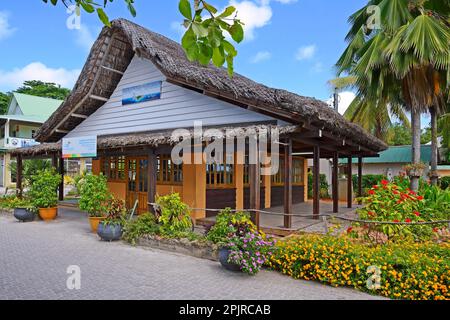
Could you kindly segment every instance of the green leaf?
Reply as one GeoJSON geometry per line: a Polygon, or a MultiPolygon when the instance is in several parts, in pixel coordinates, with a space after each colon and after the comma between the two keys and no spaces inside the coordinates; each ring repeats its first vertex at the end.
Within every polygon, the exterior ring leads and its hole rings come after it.
{"type": "Polygon", "coordinates": [[[237,52],[234,46],[229,42],[225,40],[223,40],[222,43],[224,49],[227,53],[233,57],[235,57],[237,54],[237,52]]]}
{"type": "Polygon", "coordinates": [[[203,25],[197,22],[193,22],[195,23],[192,23],[192,29],[196,35],[200,38],[207,37],[208,35],[208,29],[203,26],[203,25]]]}
{"type": "Polygon", "coordinates": [[[235,41],[238,43],[242,42],[242,41],[244,38],[244,31],[242,26],[239,22],[235,21],[235,23],[230,27],[229,32],[234,41],[235,41]]]}
{"type": "Polygon", "coordinates": [[[90,4],[82,1],[80,2],[79,3],[87,13],[91,13],[95,12],[95,7],[90,4]]]}
{"type": "Polygon", "coordinates": [[[226,8],[223,13],[222,13],[217,17],[220,18],[224,18],[228,17],[233,14],[236,10],[237,9],[233,6],[230,6],[226,8]]]}
{"type": "Polygon", "coordinates": [[[225,59],[223,49],[222,51],[220,47],[217,47],[213,49],[213,54],[212,59],[213,63],[216,67],[220,67],[224,65],[225,59]]]}
{"type": "Polygon", "coordinates": [[[190,3],[188,0],[180,0],[179,5],[179,10],[182,15],[187,19],[192,20],[192,11],[190,3]]]}
{"type": "Polygon", "coordinates": [[[200,49],[199,54],[199,62],[204,65],[208,65],[211,60],[213,53],[213,49],[208,45],[204,43],[200,43],[199,46],[200,49]]]}
{"type": "Polygon", "coordinates": [[[105,25],[109,27],[111,27],[111,24],[108,17],[102,8],[97,8],[97,13],[99,18],[103,23],[105,25]]]}
{"type": "Polygon", "coordinates": [[[208,11],[213,14],[217,13],[218,10],[216,8],[205,1],[203,1],[204,8],[208,11]]]}

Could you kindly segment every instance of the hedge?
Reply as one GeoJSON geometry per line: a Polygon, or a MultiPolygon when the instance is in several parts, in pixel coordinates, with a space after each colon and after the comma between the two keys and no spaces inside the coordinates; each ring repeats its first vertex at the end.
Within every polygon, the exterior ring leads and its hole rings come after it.
{"type": "Polygon", "coordinates": [[[338,237],[314,235],[302,235],[288,238],[278,241],[275,252],[268,263],[270,267],[296,279],[314,280],[334,286],[344,286],[351,287],[374,294],[396,299],[418,299],[449,300],[450,278],[450,244],[418,243],[387,244],[371,247],[365,244],[355,242],[345,237],[338,237]],[[381,273],[380,289],[369,290],[366,284],[368,279],[371,275],[366,272],[371,265],[378,267],[381,273]]]}

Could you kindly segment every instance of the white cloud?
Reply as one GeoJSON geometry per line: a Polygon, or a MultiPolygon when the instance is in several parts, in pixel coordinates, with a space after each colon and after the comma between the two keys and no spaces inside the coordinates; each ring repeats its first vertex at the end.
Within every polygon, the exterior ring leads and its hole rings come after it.
{"type": "Polygon", "coordinates": [[[62,68],[50,68],[40,62],[33,62],[22,68],[17,68],[8,71],[0,70],[0,91],[10,91],[16,89],[23,84],[24,81],[31,80],[40,80],[46,82],[51,82],[59,84],[64,87],[72,88],[81,71],[80,69],[69,70],[62,68]]]}
{"type": "Polygon", "coordinates": [[[245,40],[251,40],[255,38],[255,29],[263,27],[268,24],[269,24],[272,17],[272,10],[268,2],[263,2],[259,3],[259,5],[254,2],[250,1],[243,1],[231,0],[229,4],[235,7],[237,11],[237,17],[245,24],[244,26],[245,40]]]}
{"type": "Polygon", "coordinates": [[[270,52],[266,51],[258,51],[257,54],[250,59],[250,62],[255,64],[258,63],[271,59],[272,55],[270,52]]]}
{"type": "MultiPolygon", "coordinates": [[[[356,96],[353,92],[349,91],[346,91],[339,93],[339,105],[338,110],[340,114],[344,114],[345,112],[348,108],[355,98],[356,96]]],[[[333,105],[333,98],[331,98],[327,100],[328,105],[332,107],[333,105]]]]}
{"type": "Polygon", "coordinates": [[[76,32],[76,36],[75,41],[78,46],[82,47],[85,51],[89,52],[91,49],[96,39],[92,32],[88,26],[82,24],[80,29],[75,29],[72,31],[76,32]]]}
{"type": "Polygon", "coordinates": [[[313,45],[304,46],[299,48],[295,56],[297,61],[308,60],[314,57],[317,50],[317,46],[313,44],[313,45]]]}
{"type": "Polygon", "coordinates": [[[8,13],[4,11],[0,11],[0,40],[6,39],[7,38],[11,36],[16,30],[16,29],[11,27],[9,23],[9,15],[8,13]]]}

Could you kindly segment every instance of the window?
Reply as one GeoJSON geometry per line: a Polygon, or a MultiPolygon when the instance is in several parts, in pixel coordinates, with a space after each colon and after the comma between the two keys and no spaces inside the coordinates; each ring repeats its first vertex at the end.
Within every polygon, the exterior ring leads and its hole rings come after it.
{"type": "Polygon", "coordinates": [[[234,165],[227,163],[225,154],[223,163],[215,163],[206,165],[206,180],[207,186],[211,188],[215,188],[234,187],[234,165]]]}
{"type": "MultiPolygon", "coordinates": [[[[292,183],[295,185],[304,185],[304,160],[300,158],[293,158],[292,167],[292,183]]],[[[283,185],[284,183],[284,175],[285,177],[284,170],[284,159],[280,159],[278,173],[272,176],[272,185],[283,185]]]]}
{"type": "Polygon", "coordinates": [[[183,181],[183,176],[182,165],[177,165],[172,162],[170,155],[158,155],[157,166],[158,169],[157,174],[157,182],[161,184],[181,184],[183,181]]]}
{"type": "Polygon", "coordinates": [[[107,180],[114,181],[114,180],[123,181],[125,178],[125,159],[124,155],[119,157],[109,157],[103,158],[102,169],[102,173],[109,179],[107,180]]]}
{"type": "Polygon", "coordinates": [[[304,183],[304,160],[302,159],[294,158],[293,161],[292,173],[293,177],[292,181],[294,185],[303,185],[304,183]]]}
{"type": "Polygon", "coordinates": [[[31,138],[35,139],[33,138],[35,138],[36,130],[32,130],[31,133],[31,138]]]}

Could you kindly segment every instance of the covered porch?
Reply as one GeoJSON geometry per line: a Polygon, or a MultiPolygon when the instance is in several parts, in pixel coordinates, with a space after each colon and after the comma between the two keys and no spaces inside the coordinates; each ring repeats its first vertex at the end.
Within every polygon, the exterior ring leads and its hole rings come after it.
{"type": "MultiPolygon", "coordinates": [[[[358,185],[356,196],[362,195],[362,165],[364,156],[375,156],[374,152],[359,145],[350,143],[317,130],[306,131],[304,127],[297,126],[275,127],[271,125],[234,127],[233,132],[248,138],[259,129],[267,130],[277,128],[280,134],[278,142],[279,147],[280,168],[275,176],[261,176],[260,166],[255,164],[223,164],[219,166],[223,172],[218,172],[216,167],[212,169],[206,163],[175,165],[170,161],[170,154],[175,143],[168,132],[123,135],[98,137],[98,157],[93,162],[93,174],[102,173],[108,177],[108,183],[111,193],[127,202],[130,208],[137,199],[139,214],[152,210],[150,204],[155,202],[156,196],[175,192],[180,193],[183,201],[193,208],[192,217],[200,222],[210,218],[208,209],[222,209],[226,207],[239,210],[249,210],[255,223],[259,226],[267,228],[290,230],[306,229],[317,225],[321,214],[345,214],[353,212],[354,204],[352,179],[348,179],[347,188],[347,202],[339,203],[338,171],[338,158],[358,158],[358,185]],[[320,158],[333,158],[333,167],[332,201],[321,201],[319,185],[320,158]],[[306,162],[308,158],[314,158],[313,177],[313,198],[308,200],[307,192],[308,188],[306,162]],[[219,195],[229,194],[228,204],[219,195]],[[297,214],[310,216],[306,217],[296,217],[297,214]],[[295,163],[301,160],[300,166],[295,163]]],[[[13,155],[17,158],[17,189],[20,197],[23,192],[23,160],[33,158],[50,158],[54,167],[64,176],[61,141],[16,150],[13,155]]],[[[246,142],[246,156],[254,147],[259,158],[259,143],[250,143],[246,142]]],[[[59,193],[60,201],[64,199],[64,184],[60,184],[59,193]]],[[[202,153],[211,137],[205,136],[202,141],[202,153]]],[[[352,172],[352,161],[348,161],[348,172],[352,172]]],[[[189,157],[196,157],[193,152],[189,157]]]]}

